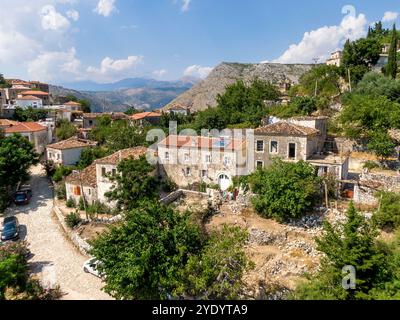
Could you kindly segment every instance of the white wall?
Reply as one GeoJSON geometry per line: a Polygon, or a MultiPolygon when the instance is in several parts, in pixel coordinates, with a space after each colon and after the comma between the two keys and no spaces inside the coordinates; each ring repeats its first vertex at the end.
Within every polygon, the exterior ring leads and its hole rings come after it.
{"type": "Polygon", "coordinates": [[[83,186],[83,193],[81,189],[81,196],[75,195],[74,192],[74,188],[78,186],[77,185],[68,183],[66,183],[66,193],[67,199],[73,199],[78,206],[80,199],[84,193],[85,199],[89,205],[93,204],[97,199],[97,189],[86,186],[83,186]]]}
{"type": "Polygon", "coordinates": [[[82,151],[86,148],[79,148],[60,150],[49,148],[47,148],[47,159],[52,161],[57,164],[61,164],[67,166],[78,164],[76,163],[79,162],[82,151]]]}
{"type": "Polygon", "coordinates": [[[17,105],[22,108],[26,109],[29,107],[31,107],[35,109],[39,109],[43,108],[43,105],[42,100],[18,100],[17,98],[16,103],[17,105]]]}

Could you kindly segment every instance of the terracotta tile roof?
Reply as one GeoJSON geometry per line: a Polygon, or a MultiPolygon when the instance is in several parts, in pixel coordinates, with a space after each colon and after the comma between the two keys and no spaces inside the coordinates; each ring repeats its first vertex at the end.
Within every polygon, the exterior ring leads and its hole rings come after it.
{"type": "Polygon", "coordinates": [[[80,175],[79,172],[74,172],[69,175],[66,179],[66,183],[74,185],[82,185],[86,187],[90,187],[95,188],[97,187],[96,168],[96,162],[95,162],[83,170],[82,171],[80,175]]]}
{"type": "Polygon", "coordinates": [[[255,130],[255,134],[277,135],[294,136],[308,136],[320,133],[319,131],[313,128],[301,126],[286,122],[279,122],[277,123],[258,128],[255,130]]]}
{"type": "Polygon", "coordinates": [[[80,106],[78,107],[82,106],[80,103],[72,101],[70,101],[66,103],[63,105],[72,106],[80,106]]]}
{"type": "Polygon", "coordinates": [[[30,95],[26,95],[28,96],[24,96],[20,98],[15,99],[18,101],[19,100],[41,100],[40,98],[30,95]]]}
{"type": "Polygon", "coordinates": [[[47,146],[47,148],[61,150],[89,147],[93,147],[97,145],[97,142],[87,140],[79,139],[75,137],[69,139],[58,142],[47,146]]]}
{"type": "Polygon", "coordinates": [[[5,127],[4,132],[7,134],[18,133],[37,132],[43,131],[47,131],[47,127],[35,122],[18,122],[15,124],[10,125],[12,126],[5,127]]]}
{"type": "Polygon", "coordinates": [[[198,136],[181,136],[171,135],[159,143],[159,145],[167,147],[184,148],[195,148],[205,150],[220,150],[231,151],[235,150],[239,151],[243,149],[246,145],[246,140],[226,138],[213,138],[198,136]]]}
{"type": "Polygon", "coordinates": [[[136,120],[140,120],[148,118],[161,117],[161,115],[160,113],[152,112],[145,112],[141,113],[138,113],[131,116],[130,117],[131,119],[136,120]]]}
{"type": "Polygon", "coordinates": [[[118,151],[115,153],[111,155],[96,161],[97,164],[106,164],[115,165],[119,163],[120,161],[125,159],[132,158],[136,159],[146,154],[147,152],[147,148],[143,147],[134,147],[136,148],[131,148],[118,151]]]}
{"type": "Polygon", "coordinates": [[[30,90],[32,91],[27,91],[21,92],[21,95],[27,96],[25,95],[43,96],[48,96],[49,94],[49,93],[41,91],[30,90]]]}
{"type": "Polygon", "coordinates": [[[17,125],[19,123],[16,121],[14,121],[6,119],[0,119],[0,127],[8,127],[13,125],[17,125]]]}

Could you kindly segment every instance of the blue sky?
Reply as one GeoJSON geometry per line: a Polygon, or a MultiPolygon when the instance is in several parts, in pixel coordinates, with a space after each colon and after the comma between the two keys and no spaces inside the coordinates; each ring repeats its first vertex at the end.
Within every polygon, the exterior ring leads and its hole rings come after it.
{"type": "Polygon", "coordinates": [[[211,69],[223,61],[252,62],[310,63],[315,56],[324,61],[330,52],[341,47],[347,38],[356,39],[365,35],[368,25],[384,18],[385,25],[390,26],[395,22],[399,23],[400,3],[393,0],[326,1],[306,0],[301,1],[249,0],[6,0],[0,0],[2,7],[0,14],[0,71],[7,76],[58,83],[65,83],[86,80],[101,82],[110,82],[133,76],[149,77],[165,80],[176,79],[186,76],[205,77],[211,69]]]}

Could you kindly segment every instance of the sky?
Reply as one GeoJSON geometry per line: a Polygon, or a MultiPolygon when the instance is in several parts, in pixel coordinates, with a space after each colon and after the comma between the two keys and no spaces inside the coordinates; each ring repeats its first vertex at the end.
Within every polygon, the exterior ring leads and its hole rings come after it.
{"type": "Polygon", "coordinates": [[[174,80],[187,76],[205,78],[215,66],[222,62],[260,63],[265,62],[292,63],[313,63],[314,58],[324,61],[330,53],[342,47],[347,38],[354,40],[365,36],[369,25],[381,19],[387,28],[399,22],[400,4],[398,0],[332,0],[328,1],[312,0],[96,0],[0,0],[0,72],[8,78],[19,78],[59,84],[86,81],[108,83],[131,77],[143,77],[161,80],[174,80]]]}

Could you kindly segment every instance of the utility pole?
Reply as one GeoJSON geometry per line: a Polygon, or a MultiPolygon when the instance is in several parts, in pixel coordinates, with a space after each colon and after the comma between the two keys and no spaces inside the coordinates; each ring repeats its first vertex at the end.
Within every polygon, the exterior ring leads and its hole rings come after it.
{"type": "MultiPolygon", "coordinates": [[[[317,97],[318,89],[318,79],[316,79],[315,90],[314,96],[317,97]]],[[[317,58],[313,58],[313,59],[315,66],[316,66],[320,59],[321,58],[315,57],[317,58]]]]}
{"type": "Polygon", "coordinates": [[[351,76],[351,72],[349,67],[348,69],[348,78],[350,91],[351,93],[352,91],[351,76]]]}

